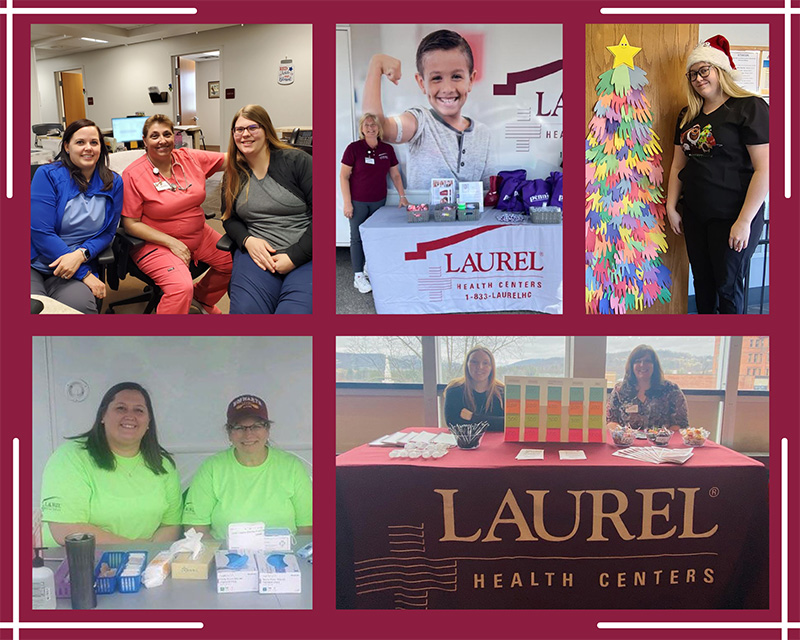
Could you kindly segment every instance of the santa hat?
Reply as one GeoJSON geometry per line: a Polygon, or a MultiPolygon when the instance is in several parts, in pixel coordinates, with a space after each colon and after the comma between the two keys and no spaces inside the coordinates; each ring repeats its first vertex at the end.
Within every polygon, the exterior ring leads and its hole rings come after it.
{"type": "Polygon", "coordinates": [[[734,80],[737,80],[741,74],[737,69],[730,53],[730,45],[727,39],[721,35],[716,35],[700,44],[689,54],[686,64],[687,73],[694,64],[701,62],[708,62],[728,72],[734,80]]]}

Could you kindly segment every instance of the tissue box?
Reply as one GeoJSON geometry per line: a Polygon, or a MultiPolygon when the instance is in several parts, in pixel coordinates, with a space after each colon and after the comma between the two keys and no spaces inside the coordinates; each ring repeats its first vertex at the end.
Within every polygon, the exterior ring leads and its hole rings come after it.
{"type": "Polygon", "coordinates": [[[276,551],[291,552],[292,548],[292,538],[291,531],[287,528],[267,528],[264,533],[264,551],[276,551]]]}
{"type": "Polygon", "coordinates": [[[276,594],[301,593],[301,575],[296,556],[292,554],[262,552],[257,555],[258,577],[258,591],[262,594],[276,594]]]}
{"type": "Polygon", "coordinates": [[[228,562],[227,551],[220,550],[215,553],[217,580],[217,593],[251,592],[259,592],[259,575],[255,557],[253,552],[247,553],[247,562],[241,569],[233,569],[227,568],[228,562]]]}
{"type": "Polygon", "coordinates": [[[172,575],[173,579],[207,580],[208,578],[210,565],[215,556],[215,552],[220,548],[220,541],[203,542],[203,549],[196,559],[191,559],[191,552],[182,552],[177,554],[172,561],[172,575]]]}
{"type": "Polygon", "coordinates": [[[260,550],[264,549],[265,524],[262,522],[257,522],[249,523],[244,522],[240,523],[231,523],[228,525],[227,538],[228,549],[235,550],[260,550]]]}

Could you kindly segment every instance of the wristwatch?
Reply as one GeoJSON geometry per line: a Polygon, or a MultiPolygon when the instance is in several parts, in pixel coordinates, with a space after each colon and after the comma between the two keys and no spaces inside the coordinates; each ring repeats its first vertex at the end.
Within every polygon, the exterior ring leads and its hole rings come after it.
{"type": "Polygon", "coordinates": [[[88,262],[90,259],[90,254],[88,250],[82,247],[77,249],[82,253],[84,260],[84,262],[88,262]]]}

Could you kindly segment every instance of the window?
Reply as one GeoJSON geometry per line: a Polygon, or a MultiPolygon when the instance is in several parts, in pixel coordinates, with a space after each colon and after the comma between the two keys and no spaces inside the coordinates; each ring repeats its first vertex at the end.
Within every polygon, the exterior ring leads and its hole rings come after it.
{"type": "MultiPolygon", "coordinates": [[[[561,377],[565,375],[566,337],[494,336],[442,336],[436,338],[438,383],[445,384],[463,374],[463,367],[466,354],[476,345],[484,346],[494,354],[499,380],[508,375],[543,376],[561,377]]],[[[336,345],[336,382],[393,383],[423,383],[422,370],[423,359],[432,362],[436,355],[432,348],[423,353],[422,339],[418,336],[338,336],[336,345]]]]}
{"type": "Polygon", "coordinates": [[[607,343],[606,366],[606,377],[610,387],[623,378],[627,359],[632,349],[641,344],[650,345],[656,351],[666,378],[674,382],[683,389],[720,389],[725,375],[721,371],[722,337],[694,336],[636,336],[626,337],[610,336],[607,343]]]}
{"type": "Polygon", "coordinates": [[[336,382],[395,383],[422,383],[422,345],[420,336],[338,336],[336,343],[336,382]]]}
{"type": "Polygon", "coordinates": [[[476,345],[484,346],[493,353],[497,368],[497,376],[501,381],[506,375],[556,377],[563,377],[565,372],[566,337],[494,336],[442,336],[437,338],[439,357],[438,382],[443,385],[455,378],[462,376],[466,354],[476,345]]]}

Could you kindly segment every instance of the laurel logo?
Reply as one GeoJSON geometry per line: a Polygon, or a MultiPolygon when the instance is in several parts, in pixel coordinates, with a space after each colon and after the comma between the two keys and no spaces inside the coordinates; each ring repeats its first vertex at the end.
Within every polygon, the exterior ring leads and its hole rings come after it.
{"type": "Polygon", "coordinates": [[[42,510],[52,512],[59,512],[62,506],[61,503],[61,498],[57,496],[50,496],[42,499],[42,510]]]}

